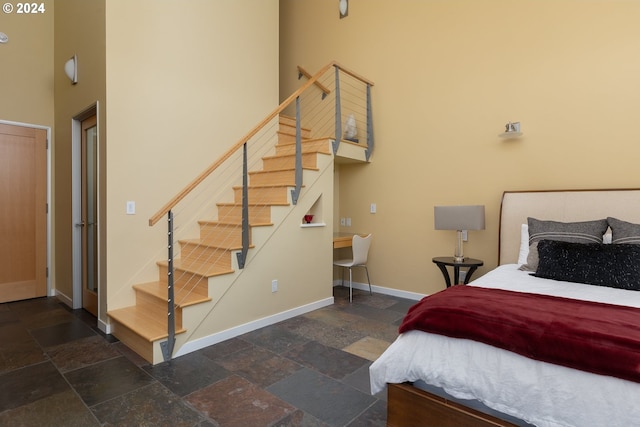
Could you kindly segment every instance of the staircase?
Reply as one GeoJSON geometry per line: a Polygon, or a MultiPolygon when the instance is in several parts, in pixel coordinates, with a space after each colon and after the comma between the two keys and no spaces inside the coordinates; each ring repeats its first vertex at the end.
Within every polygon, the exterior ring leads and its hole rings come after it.
{"type": "MultiPolygon", "coordinates": [[[[211,303],[210,288],[215,286],[215,277],[234,274],[233,259],[242,246],[242,187],[233,187],[234,201],[217,203],[218,220],[199,220],[199,238],[180,240],[180,256],[174,260],[175,328],[176,338],[187,332],[183,319],[189,310],[211,303]]],[[[157,262],[159,280],[133,285],[135,296],[135,305],[108,311],[112,334],[153,365],[162,361],[160,342],[167,340],[167,285],[168,261],[157,262]]],[[[274,155],[262,157],[263,169],[249,172],[248,202],[250,231],[257,227],[273,227],[272,210],[274,206],[290,206],[289,193],[295,182],[295,144],[296,126],[295,119],[280,115],[279,120],[278,137],[274,155]]],[[[308,171],[318,171],[318,156],[331,156],[331,140],[327,138],[310,139],[310,129],[302,129],[302,168],[308,171]]],[[[250,237],[250,251],[255,248],[250,237]]]]}

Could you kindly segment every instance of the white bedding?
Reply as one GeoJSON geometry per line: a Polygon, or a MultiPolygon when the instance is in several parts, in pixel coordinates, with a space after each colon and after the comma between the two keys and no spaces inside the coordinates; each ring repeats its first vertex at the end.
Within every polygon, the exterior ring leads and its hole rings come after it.
{"type": "MultiPolygon", "coordinates": [[[[612,377],[594,374],[530,359],[505,350],[469,340],[450,338],[418,331],[411,331],[400,335],[394,343],[370,367],[371,390],[373,394],[383,391],[387,383],[422,381],[440,387],[453,396],[462,399],[475,399],[496,410],[539,426],[627,426],[640,425],[640,384],[612,377]]],[[[542,279],[537,278],[517,269],[517,264],[507,264],[498,268],[474,281],[470,285],[552,295],[636,307],[640,308],[640,292],[542,279]]]]}

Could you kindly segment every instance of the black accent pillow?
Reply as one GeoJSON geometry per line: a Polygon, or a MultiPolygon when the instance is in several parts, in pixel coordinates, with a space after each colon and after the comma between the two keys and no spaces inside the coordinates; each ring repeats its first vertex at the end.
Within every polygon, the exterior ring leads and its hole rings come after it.
{"type": "Polygon", "coordinates": [[[640,290],[640,245],[630,244],[586,244],[549,240],[540,240],[538,244],[539,262],[538,267],[534,275],[538,277],[556,280],[581,283],[631,290],[640,290]]]}

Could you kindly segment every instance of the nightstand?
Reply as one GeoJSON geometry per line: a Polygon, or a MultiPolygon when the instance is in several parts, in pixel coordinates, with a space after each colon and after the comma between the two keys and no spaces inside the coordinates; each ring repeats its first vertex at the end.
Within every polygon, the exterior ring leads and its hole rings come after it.
{"type": "Polygon", "coordinates": [[[481,260],[470,258],[466,258],[461,262],[455,262],[453,257],[434,257],[432,260],[439,268],[444,276],[447,288],[451,286],[451,281],[449,273],[447,269],[448,266],[453,267],[454,275],[454,284],[459,284],[460,268],[463,267],[467,268],[464,284],[468,284],[473,273],[478,267],[483,265],[483,261],[481,260]]]}

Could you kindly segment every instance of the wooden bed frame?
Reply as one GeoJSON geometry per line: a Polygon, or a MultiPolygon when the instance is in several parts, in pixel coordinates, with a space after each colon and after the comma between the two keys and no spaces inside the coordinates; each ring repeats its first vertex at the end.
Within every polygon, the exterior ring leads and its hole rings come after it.
{"type": "MultiPolygon", "coordinates": [[[[527,224],[527,217],[565,222],[594,220],[610,216],[629,222],[640,223],[640,189],[628,189],[575,190],[541,191],[506,191],[503,195],[500,214],[499,245],[499,265],[517,263],[520,244],[521,224],[527,224]]],[[[388,384],[387,425],[391,427],[417,427],[422,426],[445,427],[484,427],[493,426],[512,427],[516,425],[511,423],[478,411],[405,383],[406,384],[388,384]]]]}

